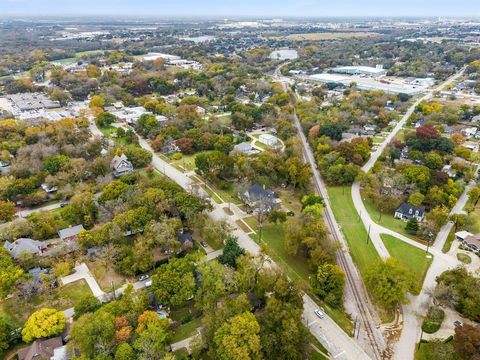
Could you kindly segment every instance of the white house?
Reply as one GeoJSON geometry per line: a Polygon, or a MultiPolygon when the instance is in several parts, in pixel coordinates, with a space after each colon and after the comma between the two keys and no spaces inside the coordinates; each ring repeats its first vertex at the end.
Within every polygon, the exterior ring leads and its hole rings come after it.
{"type": "Polygon", "coordinates": [[[259,142],[269,146],[276,146],[280,142],[278,138],[273,135],[269,134],[261,134],[258,139],[259,142]]]}
{"type": "Polygon", "coordinates": [[[398,218],[404,221],[407,221],[411,219],[411,218],[415,218],[418,222],[422,221],[425,215],[425,207],[421,206],[420,207],[414,206],[404,202],[396,209],[395,214],[395,218],[398,218]]]}
{"type": "Polygon", "coordinates": [[[115,177],[119,177],[125,174],[131,173],[133,170],[133,166],[131,162],[130,162],[125,154],[121,154],[120,156],[116,155],[112,160],[111,163],[111,167],[113,174],[115,177]]]}

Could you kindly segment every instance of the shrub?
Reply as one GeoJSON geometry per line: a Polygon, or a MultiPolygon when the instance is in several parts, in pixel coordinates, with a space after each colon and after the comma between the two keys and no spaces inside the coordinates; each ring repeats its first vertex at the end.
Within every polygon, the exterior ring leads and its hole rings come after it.
{"type": "Polygon", "coordinates": [[[180,153],[175,153],[172,155],[172,159],[174,160],[178,160],[182,159],[182,154],[180,153]]]}
{"type": "Polygon", "coordinates": [[[436,332],[439,330],[444,319],[445,314],[443,310],[440,308],[435,306],[431,306],[429,310],[425,319],[422,325],[422,330],[427,333],[431,334],[436,332]]]}

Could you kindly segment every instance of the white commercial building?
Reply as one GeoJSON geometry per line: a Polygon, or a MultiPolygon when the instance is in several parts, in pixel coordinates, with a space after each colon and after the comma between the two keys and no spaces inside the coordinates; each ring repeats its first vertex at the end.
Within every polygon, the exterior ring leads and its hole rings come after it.
{"type": "Polygon", "coordinates": [[[276,146],[278,143],[279,145],[279,139],[276,137],[270,134],[261,134],[258,139],[259,142],[269,146],[276,146]]]}
{"type": "Polygon", "coordinates": [[[333,72],[337,73],[341,73],[353,75],[363,75],[373,77],[379,77],[384,75],[388,72],[384,69],[383,70],[383,65],[377,65],[376,67],[362,66],[346,66],[338,67],[331,69],[333,72]]]}

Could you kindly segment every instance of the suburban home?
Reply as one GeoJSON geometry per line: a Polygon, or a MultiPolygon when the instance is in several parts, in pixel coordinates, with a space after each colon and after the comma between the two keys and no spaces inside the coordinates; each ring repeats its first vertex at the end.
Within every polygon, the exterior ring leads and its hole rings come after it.
{"type": "Polygon", "coordinates": [[[128,159],[126,155],[122,153],[121,155],[117,155],[112,159],[111,164],[111,168],[114,176],[117,177],[130,173],[133,171],[133,165],[128,159]]]}
{"type": "Polygon", "coordinates": [[[251,144],[246,142],[242,142],[234,146],[232,153],[241,153],[247,155],[251,155],[259,153],[260,151],[252,146],[251,144]]]}
{"type": "Polygon", "coordinates": [[[455,234],[455,238],[474,251],[480,251],[480,234],[478,234],[474,235],[466,231],[461,231],[456,233],[455,234]]]}
{"type": "Polygon", "coordinates": [[[23,348],[18,351],[18,360],[42,360],[46,359],[61,360],[67,360],[70,358],[67,352],[67,348],[63,344],[62,336],[58,336],[53,338],[47,339],[38,339],[33,342],[30,346],[23,348]]]}
{"type": "Polygon", "coordinates": [[[56,192],[59,189],[55,186],[49,186],[48,184],[44,183],[42,185],[41,183],[41,188],[48,194],[56,192]]]}
{"type": "Polygon", "coordinates": [[[37,240],[33,240],[28,238],[19,238],[13,242],[5,241],[4,246],[13,258],[18,259],[20,258],[22,254],[29,254],[34,255],[41,254],[47,250],[47,246],[42,242],[37,240]]]}
{"type": "Polygon", "coordinates": [[[261,134],[258,139],[259,142],[264,144],[268,146],[276,146],[278,143],[279,145],[279,139],[273,135],[269,134],[261,134]]]}
{"type": "Polygon", "coordinates": [[[266,189],[258,184],[253,184],[243,191],[239,192],[238,197],[243,201],[250,207],[256,209],[263,207],[267,211],[280,208],[281,204],[281,201],[273,191],[266,189]]]}
{"type": "Polygon", "coordinates": [[[407,221],[411,219],[411,218],[415,218],[418,222],[420,222],[424,219],[425,213],[425,207],[421,206],[420,207],[414,206],[404,202],[396,209],[395,214],[395,218],[398,218],[404,221],[407,221]]]}
{"type": "Polygon", "coordinates": [[[78,234],[83,230],[85,230],[82,224],[75,226],[71,226],[67,228],[58,231],[59,236],[62,241],[67,242],[76,241],[77,239],[78,234]]]}
{"type": "Polygon", "coordinates": [[[449,165],[445,165],[442,169],[442,173],[443,172],[447,173],[450,178],[452,178],[456,176],[456,170],[452,168],[452,166],[451,164],[447,164],[449,165]]]}

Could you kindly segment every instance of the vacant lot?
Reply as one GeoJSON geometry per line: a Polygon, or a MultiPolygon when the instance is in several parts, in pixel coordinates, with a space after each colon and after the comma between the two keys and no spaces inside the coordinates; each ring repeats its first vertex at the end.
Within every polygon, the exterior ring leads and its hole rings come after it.
{"type": "Polygon", "coordinates": [[[45,307],[52,308],[59,310],[64,310],[72,307],[85,295],[91,293],[90,289],[84,280],[80,280],[54,289],[45,291],[40,294],[34,296],[29,300],[13,297],[0,303],[0,314],[3,314],[20,322],[25,321],[33,312],[45,307]]]}
{"type": "Polygon", "coordinates": [[[286,37],[288,40],[295,41],[309,41],[330,40],[340,39],[357,38],[374,37],[379,35],[377,33],[369,32],[326,32],[324,33],[317,33],[295,34],[291,34],[286,37]]]}
{"type": "Polygon", "coordinates": [[[328,190],[330,202],[335,218],[340,226],[348,244],[349,249],[353,259],[357,265],[363,277],[367,267],[380,259],[371,241],[367,241],[368,234],[361,221],[352,201],[351,188],[347,187],[329,187],[328,190]]]}
{"type": "Polygon", "coordinates": [[[406,267],[413,273],[415,281],[415,289],[414,293],[418,294],[421,289],[427,271],[434,257],[426,258],[426,252],[418,248],[404,242],[390,235],[382,234],[381,237],[385,245],[391,256],[397,259],[399,263],[406,267]]]}

